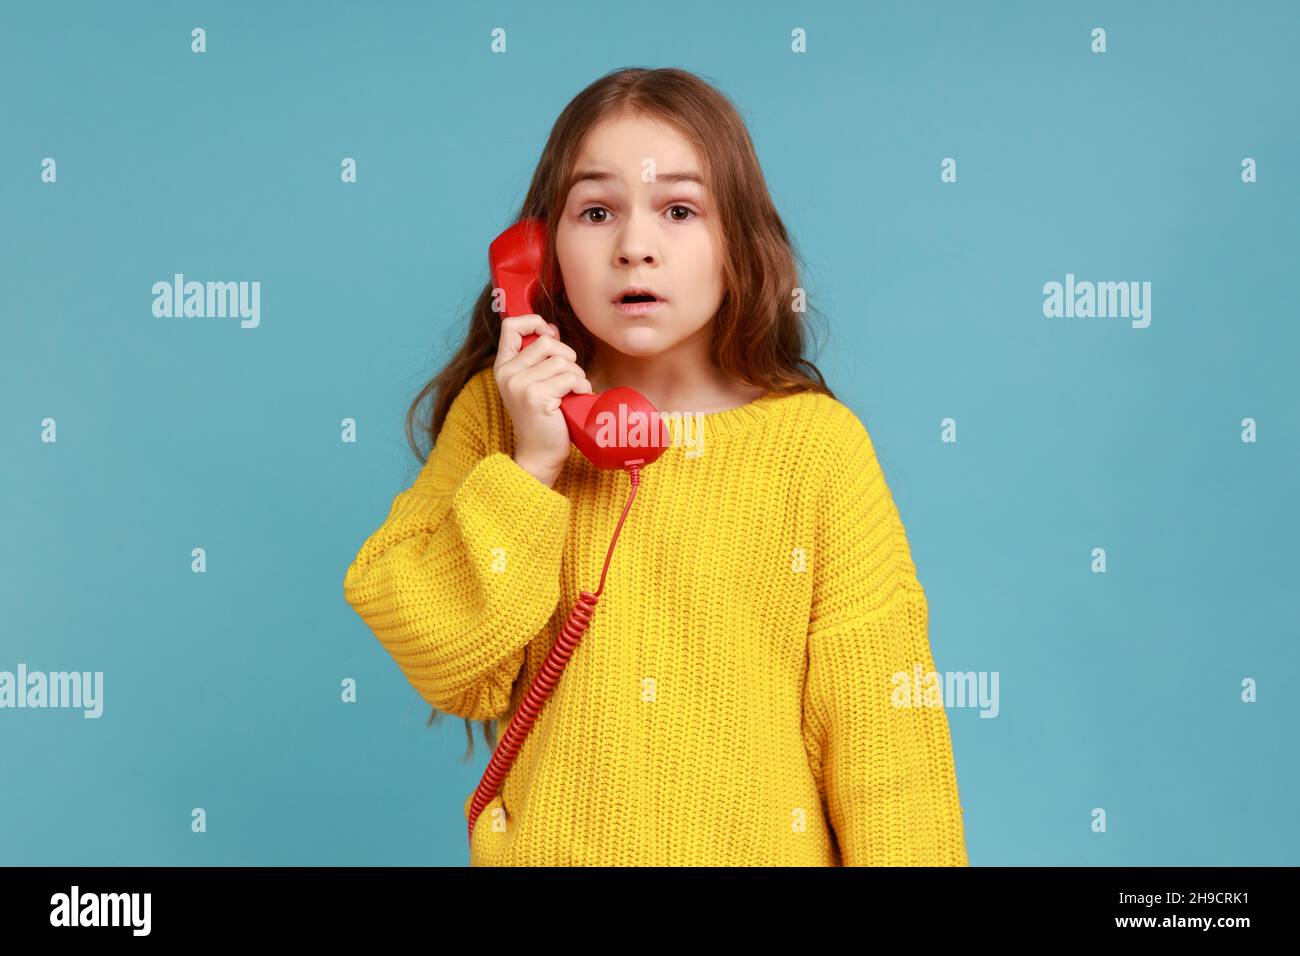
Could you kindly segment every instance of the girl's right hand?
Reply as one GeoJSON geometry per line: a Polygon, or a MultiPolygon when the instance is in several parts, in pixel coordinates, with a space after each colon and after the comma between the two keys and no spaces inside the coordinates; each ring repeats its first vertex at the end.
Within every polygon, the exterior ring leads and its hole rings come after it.
{"type": "Polygon", "coordinates": [[[582,368],[576,362],[576,352],[559,340],[557,328],[537,314],[503,318],[494,372],[495,381],[512,421],[516,437],[515,462],[548,486],[553,485],[570,453],[571,443],[566,421],[560,411],[560,399],[571,392],[590,393],[593,389],[582,368]],[[538,338],[521,351],[522,337],[530,333],[538,333],[538,338]]]}

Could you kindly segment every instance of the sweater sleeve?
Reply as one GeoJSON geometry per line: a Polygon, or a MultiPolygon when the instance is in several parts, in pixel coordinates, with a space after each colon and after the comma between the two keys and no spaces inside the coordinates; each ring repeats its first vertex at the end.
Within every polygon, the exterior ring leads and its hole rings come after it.
{"type": "Polygon", "coordinates": [[[947,717],[940,693],[930,706],[916,706],[912,691],[918,665],[922,676],[936,671],[928,640],[928,605],[914,565],[902,522],[864,426],[847,408],[841,410],[850,417],[828,459],[828,472],[820,505],[812,564],[813,592],[808,639],[808,666],[804,696],[804,734],[810,761],[845,866],[969,866],[947,717]]]}
{"type": "Polygon", "coordinates": [[[483,381],[471,380],[452,403],[434,447],[413,486],[397,495],[384,522],[364,543],[344,577],[344,595],[423,698],[442,711],[478,721],[498,717],[508,709],[512,685],[523,664],[525,648],[549,620],[559,601],[561,560],[568,526],[569,500],[527,473],[508,455],[485,446],[483,381]]]}

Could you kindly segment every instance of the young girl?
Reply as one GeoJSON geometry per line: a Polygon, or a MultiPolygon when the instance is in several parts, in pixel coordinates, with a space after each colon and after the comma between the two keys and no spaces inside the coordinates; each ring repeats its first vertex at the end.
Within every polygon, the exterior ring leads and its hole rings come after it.
{"type": "Polygon", "coordinates": [[[665,414],[678,410],[700,433],[645,467],[590,625],[497,794],[475,823],[470,865],[968,865],[946,711],[898,684],[935,671],[928,640],[927,603],[897,510],[864,426],[833,394],[804,354],[803,297],[787,233],[772,204],[747,129],[726,96],[693,75],[676,69],[626,69],[603,76],[568,104],[553,128],[519,215],[544,220],[559,287],[542,291],[539,313],[501,320],[490,283],[478,298],[461,351],[416,397],[407,418],[408,440],[420,401],[437,394],[428,433],[435,442],[419,476],[360,549],[344,580],[344,595],[434,711],[482,721],[489,746],[511,719],[583,590],[594,591],[630,487],[626,472],[596,469],[571,443],[558,403],[565,394],[630,386],[665,414]],[[618,307],[627,288],[650,290],[660,304],[648,312],[618,307]]]}

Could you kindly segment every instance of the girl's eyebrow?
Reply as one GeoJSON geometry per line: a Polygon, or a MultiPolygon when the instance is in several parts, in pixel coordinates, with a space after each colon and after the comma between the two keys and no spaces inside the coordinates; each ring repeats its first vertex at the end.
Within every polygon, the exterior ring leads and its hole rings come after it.
{"type": "MultiPolygon", "coordinates": [[[[656,173],[654,183],[669,183],[692,182],[704,187],[703,179],[699,174],[692,171],[683,171],[679,172],[656,173]]],[[[608,182],[616,179],[613,173],[596,170],[580,170],[574,174],[569,187],[570,191],[580,183],[585,181],[608,182]]]]}

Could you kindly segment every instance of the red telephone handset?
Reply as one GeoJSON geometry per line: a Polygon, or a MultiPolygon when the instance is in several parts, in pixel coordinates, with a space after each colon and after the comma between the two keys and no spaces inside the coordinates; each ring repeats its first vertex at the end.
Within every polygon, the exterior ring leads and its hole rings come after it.
{"type": "MultiPolygon", "coordinates": [[[[569,393],[562,399],[560,409],[565,418],[572,442],[591,463],[602,469],[626,468],[634,464],[652,464],[664,451],[657,410],[651,402],[630,387],[616,387],[600,393],[590,394],[569,393]],[[602,423],[632,422],[639,418],[646,426],[641,433],[649,436],[646,443],[617,442],[618,435],[629,437],[636,433],[630,428],[604,428],[605,436],[598,441],[602,423]]],[[[506,318],[534,312],[532,298],[539,282],[546,242],[546,226],[541,220],[526,217],[500,234],[489,246],[489,261],[494,288],[503,289],[506,318]]],[[[521,351],[537,338],[536,332],[522,337],[521,351]]]]}
{"type": "MultiPolygon", "coordinates": [[[[631,388],[617,387],[598,394],[569,393],[560,401],[571,439],[585,457],[600,469],[626,468],[631,482],[631,492],[614,532],[595,594],[584,590],[498,744],[473,797],[468,814],[468,831],[471,842],[477,818],[496,796],[527,735],[586,630],[603,587],[613,549],[639,486],[641,467],[658,459],[666,448],[661,439],[657,412],[651,403],[631,388]],[[598,441],[604,414],[612,414],[614,423],[632,421],[635,414],[646,414],[648,444],[618,443],[618,435],[632,436],[632,429],[617,427],[598,441]]],[[[505,317],[533,313],[532,296],[539,283],[546,237],[545,224],[538,219],[522,219],[504,232],[488,246],[493,286],[505,292],[505,317]]],[[[536,332],[523,336],[521,350],[537,338],[536,332]]]]}

